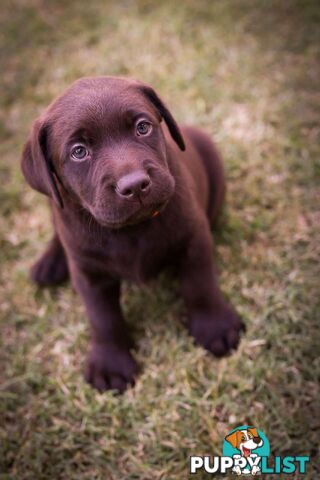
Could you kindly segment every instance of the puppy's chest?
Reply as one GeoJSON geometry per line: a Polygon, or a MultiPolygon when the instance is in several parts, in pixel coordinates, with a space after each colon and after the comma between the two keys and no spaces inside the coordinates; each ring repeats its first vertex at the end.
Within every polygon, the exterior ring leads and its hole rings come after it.
{"type": "Polygon", "coordinates": [[[123,278],[139,281],[143,281],[154,275],[160,270],[164,263],[168,246],[161,242],[155,240],[150,244],[144,238],[132,239],[121,240],[110,242],[107,248],[107,265],[109,270],[113,273],[123,278]]]}
{"type": "Polygon", "coordinates": [[[176,260],[181,246],[179,240],[168,233],[160,232],[157,234],[148,235],[148,232],[139,232],[135,234],[126,235],[121,233],[116,233],[111,235],[104,240],[98,249],[87,250],[86,255],[86,261],[90,263],[90,268],[102,270],[113,276],[134,281],[145,281],[154,276],[163,268],[169,264],[173,264],[176,260]]]}

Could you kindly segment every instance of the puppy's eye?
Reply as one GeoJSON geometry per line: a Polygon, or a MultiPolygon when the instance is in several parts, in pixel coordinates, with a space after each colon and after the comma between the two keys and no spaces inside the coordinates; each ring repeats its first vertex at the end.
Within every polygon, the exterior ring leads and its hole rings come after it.
{"type": "Polygon", "coordinates": [[[71,151],[71,158],[77,161],[82,161],[86,159],[89,155],[89,153],[86,147],[82,145],[79,144],[74,146],[71,151]]]}
{"type": "Polygon", "coordinates": [[[150,134],[152,130],[152,125],[150,122],[146,121],[141,121],[137,124],[136,128],[136,132],[138,136],[145,135],[143,136],[150,134]]]}

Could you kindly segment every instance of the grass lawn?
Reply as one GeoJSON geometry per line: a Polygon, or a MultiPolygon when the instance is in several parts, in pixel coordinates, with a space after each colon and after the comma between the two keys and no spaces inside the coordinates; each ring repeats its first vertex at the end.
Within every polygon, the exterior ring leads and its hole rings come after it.
{"type": "MultiPolygon", "coordinates": [[[[0,383],[0,479],[37,479],[183,480],[189,477],[188,455],[220,455],[224,436],[237,425],[255,425],[267,434],[273,455],[313,455],[305,479],[319,479],[320,392],[319,333],[320,122],[320,8],[318,0],[215,0],[157,1],[55,0],[2,0],[1,5],[0,63],[2,67],[0,104],[0,318],[1,324],[0,383]],[[143,369],[135,388],[118,397],[112,391],[101,395],[86,385],[82,377],[89,332],[83,306],[69,286],[38,291],[28,278],[28,269],[43,249],[52,232],[46,198],[31,190],[23,180],[18,159],[32,121],[56,95],[80,75],[129,75],[154,85],[180,121],[199,124],[214,137],[224,157],[228,179],[228,198],[223,224],[216,238],[222,288],[244,318],[248,329],[237,352],[227,359],[216,360],[194,345],[183,325],[185,314],[174,280],[165,276],[145,287],[126,284],[123,289],[123,309],[137,341],[136,357],[143,369]]],[[[287,476],[275,475],[267,478],[303,478],[298,475],[287,476]]],[[[207,473],[193,478],[210,478],[207,473]]]]}

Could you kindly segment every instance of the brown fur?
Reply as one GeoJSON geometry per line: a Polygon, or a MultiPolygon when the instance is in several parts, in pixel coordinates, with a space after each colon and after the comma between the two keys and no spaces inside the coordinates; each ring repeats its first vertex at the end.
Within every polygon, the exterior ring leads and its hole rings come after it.
{"type": "Polygon", "coordinates": [[[188,311],[190,332],[198,342],[217,356],[224,355],[237,346],[242,323],[235,311],[225,302],[219,290],[212,260],[212,242],[209,223],[215,220],[223,200],[225,185],[222,163],[214,145],[205,133],[193,127],[179,128],[169,111],[151,87],[136,81],[113,77],[81,78],[47,108],[43,116],[36,120],[23,153],[22,170],[31,187],[50,197],[55,231],[52,241],[44,254],[32,269],[32,279],[41,286],[63,281],[70,275],[73,284],[84,302],[92,328],[92,344],[87,363],[86,378],[92,385],[100,390],[111,388],[121,391],[134,382],[137,366],[130,350],[132,343],[121,312],[119,300],[121,279],[145,281],[167,265],[175,266],[181,281],[181,289],[188,311]],[[80,143],[85,146],[88,157],[82,162],[71,157],[72,145],[80,143]],[[141,135],[137,133],[136,119],[146,119],[151,133],[141,135]]]}
{"type": "MultiPolygon", "coordinates": [[[[232,446],[233,448],[240,449],[240,445],[242,440],[242,434],[241,430],[236,430],[236,431],[232,433],[225,437],[225,440],[229,442],[232,446]]],[[[258,439],[261,440],[256,428],[255,427],[251,427],[246,430],[252,434],[254,439],[258,439]]]]}

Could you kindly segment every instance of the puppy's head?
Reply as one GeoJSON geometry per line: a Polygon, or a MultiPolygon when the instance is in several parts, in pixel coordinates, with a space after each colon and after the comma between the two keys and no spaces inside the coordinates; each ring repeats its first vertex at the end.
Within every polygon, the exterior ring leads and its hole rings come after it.
{"type": "Polygon", "coordinates": [[[225,438],[232,446],[240,451],[242,455],[246,457],[250,456],[251,451],[263,445],[263,441],[259,435],[256,428],[252,427],[247,428],[249,429],[241,430],[237,430],[229,435],[225,438]]]}
{"type": "Polygon", "coordinates": [[[22,159],[22,170],[29,184],[35,189],[51,197],[61,209],[68,202],[75,203],[86,209],[101,225],[112,228],[117,228],[138,223],[153,216],[166,205],[174,190],[174,180],[168,168],[166,143],[160,123],[164,119],[171,135],[182,151],[185,147],[182,136],[174,119],[169,111],[152,88],[136,81],[112,77],[97,77],[78,80],[64,94],[51,104],[43,116],[35,121],[30,137],[25,146],[22,159]]]}

